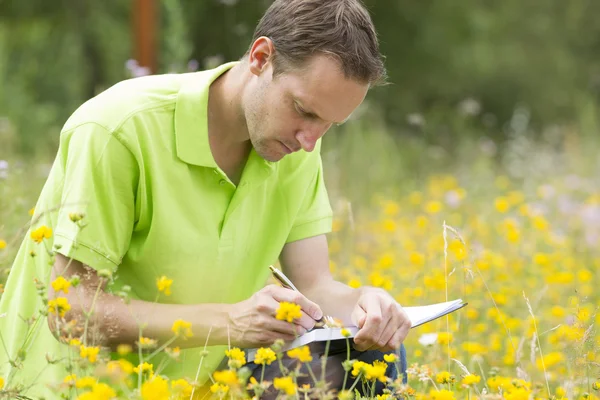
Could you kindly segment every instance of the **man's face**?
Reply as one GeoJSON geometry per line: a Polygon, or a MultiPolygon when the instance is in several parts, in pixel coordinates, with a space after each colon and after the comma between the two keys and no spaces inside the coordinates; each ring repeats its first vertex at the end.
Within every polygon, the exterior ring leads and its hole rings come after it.
{"type": "Polygon", "coordinates": [[[244,110],[250,139],[255,150],[260,156],[269,161],[278,161],[286,155],[299,150],[312,151],[316,143],[333,124],[342,124],[362,102],[369,88],[368,84],[358,82],[345,78],[336,61],[324,55],[317,55],[303,69],[291,71],[272,79],[272,63],[267,64],[266,70],[255,78],[250,89],[246,94],[244,110]]]}

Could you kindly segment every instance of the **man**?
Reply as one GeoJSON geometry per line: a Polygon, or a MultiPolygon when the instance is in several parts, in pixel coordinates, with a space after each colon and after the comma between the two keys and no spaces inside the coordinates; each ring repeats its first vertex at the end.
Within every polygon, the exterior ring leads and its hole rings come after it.
{"type": "Polygon", "coordinates": [[[204,72],[144,77],[121,82],[82,105],[65,123],[56,160],[37,204],[30,237],[24,240],[8,279],[0,310],[7,315],[0,321],[7,351],[1,358],[4,376],[11,376],[8,385],[35,385],[22,392],[37,399],[57,393],[47,388],[69,375],[69,358],[69,341],[75,338],[86,344],[99,343],[114,350],[123,343],[136,348],[142,335],[163,344],[173,338],[172,325],[179,319],[191,323],[193,336],[169,343],[182,349],[179,362],[169,362],[164,353],[151,359],[155,366],[167,364],[161,373],[170,377],[188,377],[204,384],[222,361],[227,345],[244,348],[268,346],[278,339],[289,340],[309,330],[322,315],[336,316],[345,324],[361,327],[353,342],[355,350],[372,359],[399,349],[411,326],[399,303],[383,290],[369,287],[354,289],[332,279],[329,268],[326,234],[330,231],[332,214],[324,185],[319,140],[331,126],[346,121],[372,87],[383,80],[385,73],[371,19],[359,0],[276,0],[261,19],[250,47],[242,59],[204,72]],[[263,287],[270,274],[268,266],[279,258],[283,269],[301,293],[273,285],[263,287]],[[303,315],[293,324],[276,319],[276,311],[282,301],[300,304],[303,315]],[[66,282],[77,276],[80,285],[64,288],[66,282]],[[48,290],[49,306],[36,293],[48,290]],[[40,316],[30,326],[20,319],[40,316]],[[129,302],[118,295],[129,290],[129,302]],[[208,344],[208,355],[199,351],[208,344]],[[50,311],[47,319],[38,311],[50,311]]]}

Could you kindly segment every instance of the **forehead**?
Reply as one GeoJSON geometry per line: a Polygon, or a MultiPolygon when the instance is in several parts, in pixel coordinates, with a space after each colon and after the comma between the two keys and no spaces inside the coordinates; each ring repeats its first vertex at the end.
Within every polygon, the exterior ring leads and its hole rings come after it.
{"type": "Polygon", "coordinates": [[[369,85],[352,79],[346,78],[337,61],[327,56],[323,55],[315,57],[300,68],[285,73],[277,78],[286,94],[299,102],[302,106],[328,122],[340,122],[345,120],[362,102],[368,91],[369,85]]]}

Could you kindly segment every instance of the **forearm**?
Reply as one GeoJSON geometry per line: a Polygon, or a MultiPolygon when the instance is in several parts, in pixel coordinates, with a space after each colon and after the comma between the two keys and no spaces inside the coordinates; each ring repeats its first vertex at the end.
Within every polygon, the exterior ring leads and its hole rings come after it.
{"type": "Polygon", "coordinates": [[[340,319],[345,326],[355,325],[351,318],[351,314],[356,303],[361,293],[361,289],[354,289],[343,283],[332,279],[323,279],[313,286],[304,290],[306,297],[319,304],[324,314],[340,319]]]}
{"type": "MultiPolygon", "coordinates": [[[[76,287],[70,287],[67,293],[62,292],[55,293],[50,284],[47,298],[66,297],[71,307],[65,314],[65,321],[75,321],[77,330],[71,330],[71,336],[76,337],[85,335],[88,343],[100,344],[115,349],[120,344],[129,344],[135,348],[140,336],[157,340],[159,345],[171,340],[176,334],[172,331],[173,323],[179,319],[191,323],[192,336],[188,338],[179,337],[169,345],[173,347],[177,346],[184,348],[208,345],[227,344],[227,326],[229,322],[230,304],[198,304],[188,305],[164,304],[132,299],[127,303],[120,297],[105,291],[106,280],[98,276],[94,270],[74,260],[70,261],[62,255],[57,255],[57,259],[51,275],[51,281],[59,274],[68,280],[75,275],[80,277],[80,284],[76,287]]],[[[64,338],[69,335],[65,330],[69,325],[60,322],[56,314],[49,313],[48,324],[55,336],[64,338]]]]}

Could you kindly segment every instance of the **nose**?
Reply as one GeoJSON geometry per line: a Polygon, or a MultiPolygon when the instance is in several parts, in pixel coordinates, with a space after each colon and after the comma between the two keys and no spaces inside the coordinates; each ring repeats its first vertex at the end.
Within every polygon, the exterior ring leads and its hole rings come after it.
{"type": "Polygon", "coordinates": [[[327,129],[322,129],[316,130],[318,129],[310,130],[301,130],[296,134],[296,138],[299,143],[304,151],[311,152],[313,151],[317,141],[324,135],[327,129]]]}

